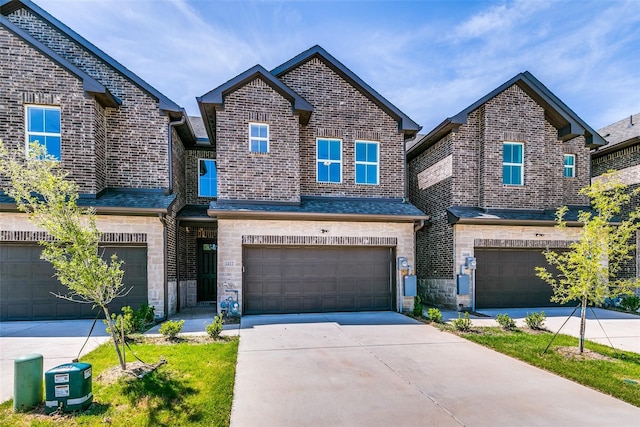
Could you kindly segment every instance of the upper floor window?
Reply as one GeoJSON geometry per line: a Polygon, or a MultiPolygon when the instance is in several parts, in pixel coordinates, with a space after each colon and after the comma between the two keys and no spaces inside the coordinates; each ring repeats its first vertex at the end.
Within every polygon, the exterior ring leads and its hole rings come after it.
{"type": "Polygon", "coordinates": [[[217,197],[217,173],[215,160],[209,159],[199,159],[198,173],[199,177],[198,186],[198,197],[217,197]]]}
{"type": "Polygon", "coordinates": [[[355,184],[369,184],[376,185],[379,181],[379,145],[377,142],[355,141],[355,184]]]}
{"type": "Polygon", "coordinates": [[[575,177],[575,157],[577,157],[573,154],[565,154],[564,157],[564,177],[568,178],[572,178],[575,177]]]}
{"type": "Polygon", "coordinates": [[[342,172],[342,141],[337,139],[317,139],[317,182],[328,183],[339,183],[343,180],[341,178],[342,172]]]}
{"type": "Polygon", "coordinates": [[[250,123],[249,127],[250,136],[249,134],[250,147],[250,151],[254,153],[267,153],[269,148],[269,127],[267,124],[255,123],[250,123]]]}
{"type": "Polygon", "coordinates": [[[25,113],[26,115],[26,134],[25,138],[26,140],[27,150],[30,143],[37,142],[45,147],[48,154],[56,159],[61,160],[61,116],[59,107],[32,105],[27,105],[25,113]]]}
{"type": "Polygon", "coordinates": [[[503,142],[503,184],[510,185],[523,185],[524,177],[524,164],[523,159],[524,143],[507,142],[503,142]]]}

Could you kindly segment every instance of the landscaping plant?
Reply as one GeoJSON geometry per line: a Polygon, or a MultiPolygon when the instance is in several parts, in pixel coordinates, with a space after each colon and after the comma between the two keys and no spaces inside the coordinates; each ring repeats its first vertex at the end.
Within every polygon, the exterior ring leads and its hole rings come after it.
{"type": "Polygon", "coordinates": [[[535,312],[531,313],[527,313],[525,320],[526,325],[530,328],[536,330],[544,330],[544,323],[546,319],[546,315],[544,311],[542,311],[539,313],[535,312]]]}
{"type": "Polygon", "coordinates": [[[222,312],[214,317],[212,323],[205,325],[205,329],[208,335],[212,338],[218,338],[223,329],[224,320],[222,312]]]}
{"type": "MultiPolygon", "coordinates": [[[[638,284],[637,279],[617,277],[626,263],[632,259],[635,247],[634,236],[640,228],[640,207],[630,212],[626,219],[618,220],[624,206],[628,205],[634,195],[640,194],[640,187],[631,192],[614,173],[607,173],[579,192],[591,200],[592,210],[579,212],[578,222],[583,224],[576,241],[570,244],[568,252],[559,252],[548,250],[544,252],[547,262],[558,269],[558,274],[554,275],[544,267],[536,267],[537,275],[553,288],[552,302],[563,304],[580,300],[581,308],[579,350],[582,354],[584,347],[587,305],[602,305],[606,299],[626,294],[631,295],[638,284]]],[[[556,216],[558,228],[564,231],[567,227],[564,217],[569,209],[565,206],[557,210],[556,216]]]]}
{"type": "Polygon", "coordinates": [[[458,318],[452,320],[452,323],[456,330],[463,332],[467,332],[471,330],[472,323],[470,319],[469,318],[469,313],[465,311],[464,318],[461,313],[458,313],[458,318]]]}
{"type": "Polygon", "coordinates": [[[184,320],[175,321],[171,320],[168,320],[163,323],[159,329],[159,333],[168,339],[175,339],[179,333],[180,333],[185,322],[184,320]]]}
{"type": "Polygon", "coordinates": [[[620,307],[627,311],[634,312],[636,312],[640,307],[640,297],[636,295],[628,295],[624,297],[623,297],[621,301],[620,302],[620,307]]]}
{"type": "Polygon", "coordinates": [[[498,314],[496,318],[497,323],[499,324],[501,328],[507,331],[510,331],[516,329],[516,325],[514,320],[506,313],[502,314],[498,314]]]}
{"type": "Polygon", "coordinates": [[[423,315],[423,306],[422,301],[420,296],[416,296],[415,298],[414,296],[414,302],[413,315],[417,317],[422,317],[423,315]]]}
{"type": "Polygon", "coordinates": [[[428,318],[432,321],[436,323],[442,323],[443,319],[443,316],[441,311],[437,308],[429,308],[427,312],[428,318]]]}

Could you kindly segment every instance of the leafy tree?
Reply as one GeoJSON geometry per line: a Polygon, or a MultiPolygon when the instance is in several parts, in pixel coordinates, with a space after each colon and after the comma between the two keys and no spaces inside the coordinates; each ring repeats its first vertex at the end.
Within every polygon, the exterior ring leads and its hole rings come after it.
{"type": "Polygon", "coordinates": [[[30,221],[47,232],[50,237],[38,243],[43,247],[41,258],[52,263],[57,278],[68,290],[67,295],[53,294],[57,297],[75,302],[92,304],[103,310],[109,326],[121,367],[125,370],[126,364],[118,345],[115,329],[109,309],[109,304],[116,298],[126,295],[130,289],[126,289],[122,282],[124,272],[121,268],[122,262],[114,254],[108,262],[100,256],[99,245],[101,234],[97,228],[95,212],[90,209],[82,209],[77,206],[78,194],[78,186],[70,179],[57,160],[47,154],[45,148],[37,143],[30,144],[28,156],[18,151],[9,151],[0,140],[0,170],[10,181],[3,190],[16,201],[18,210],[27,213],[30,221]]]}
{"type": "MultiPolygon", "coordinates": [[[[586,309],[587,305],[601,305],[607,297],[614,297],[624,294],[632,294],[638,279],[618,277],[624,264],[632,258],[635,246],[633,237],[640,226],[640,208],[631,211],[626,218],[619,220],[623,207],[628,205],[633,195],[640,190],[630,191],[616,176],[614,172],[609,172],[587,187],[580,190],[580,194],[586,195],[591,200],[592,210],[579,212],[578,221],[584,225],[577,240],[570,244],[569,250],[565,252],[546,251],[544,255],[550,265],[556,266],[559,273],[555,276],[543,267],[536,267],[537,275],[552,286],[554,293],[550,301],[563,304],[572,301],[581,301],[581,313],[579,351],[583,353],[584,347],[586,309]]],[[[558,209],[556,215],[558,228],[565,230],[566,224],[564,217],[567,211],[567,206],[558,209]]]]}

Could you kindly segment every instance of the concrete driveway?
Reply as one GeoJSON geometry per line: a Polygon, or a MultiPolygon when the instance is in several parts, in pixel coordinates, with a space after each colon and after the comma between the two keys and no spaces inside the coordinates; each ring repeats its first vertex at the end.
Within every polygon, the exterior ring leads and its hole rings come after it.
{"type": "Polygon", "coordinates": [[[242,317],[234,399],[230,425],[237,427],[260,426],[378,426],[401,425],[466,426],[635,425],[640,417],[640,409],[572,382],[393,312],[301,315],[249,316],[242,317]]]}
{"type": "MultiPolygon", "coordinates": [[[[34,353],[43,355],[43,368],[44,372],[56,366],[70,362],[77,357],[90,331],[93,320],[66,320],[62,321],[22,321],[0,322],[0,403],[13,397],[14,377],[14,360],[21,356],[34,353]]],[[[102,321],[98,320],[91,337],[84,348],[82,355],[91,351],[109,339],[102,321]]]]}

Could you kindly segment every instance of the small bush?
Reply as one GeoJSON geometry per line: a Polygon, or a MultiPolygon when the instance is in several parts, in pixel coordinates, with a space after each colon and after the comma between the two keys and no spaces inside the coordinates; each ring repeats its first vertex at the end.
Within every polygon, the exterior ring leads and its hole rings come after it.
{"type": "Polygon", "coordinates": [[[505,314],[498,314],[496,318],[497,322],[503,330],[510,331],[516,329],[516,325],[514,321],[508,314],[504,313],[505,314]]]}
{"type": "Polygon", "coordinates": [[[159,329],[160,334],[164,336],[169,339],[174,339],[182,329],[185,322],[184,320],[176,321],[169,320],[164,322],[159,329]]]}
{"type": "MultiPolygon", "coordinates": [[[[119,337],[122,332],[123,327],[124,329],[124,335],[128,336],[134,333],[140,332],[144,332],[150,324],[153,324],[155,320],[155,308],[145,303],[143,303],[136,312],[129,306],[123,306],[120,314],[117,315],[114,313],[110,314],[114,325],[119,337]]],[[[106,331],[110,334],[111,330],[108,326],[108,322],[104,319],[103,321],[107,327],[106,331]]]]}
{"type": "Polygon", "coordinates": [[[539,313],[535,312],[531,313],[527,313],[525,320],[526,325],[530,328],[536,330],[540,330],[544,329],[544,323],[546,319],[546,315],[544,311],[542,311],[539,313]]]}
{"type": "Polygon", "coordinates": [[[416,296],[415,298],[414,296],[414,302],[413,315],[417,317],[422,317],[423,315],[423,306],[422,301],[420,296],[416,296]]]}
{"type": "Polygon", "coordinates": [[[430,320],[436,323],[442,323],[443,319],[443,316],[441,311],[437,308],[429,308],[427,312],[429,320],[430,320]]]}
{"type": "Polygon", "coordinates": [[[218,338],[220,334],[223,329],[224,320],[222,312],[213,318],[212,323],[205,325],[205,329],[208,335],[212,338],[218,338]]]}
{"type": "Polygon", "coordinates": [[[469,313],[465,311],[465,314],[463,318],[461,313],[458,313],[458,318],[452,320],[452,324],[454,325],[455,329],[459,331],[466,332],[470,331],[472,326],[471,321],[469,318],[469,313]]]}
{"type": "Polygon", "coordinates": [[[626,295],[628,296],[624,296],[620,302],[620,307],[625,310],[633,312],[637,311],[640,307],[640,296],[634,295],[626,295]]]}

